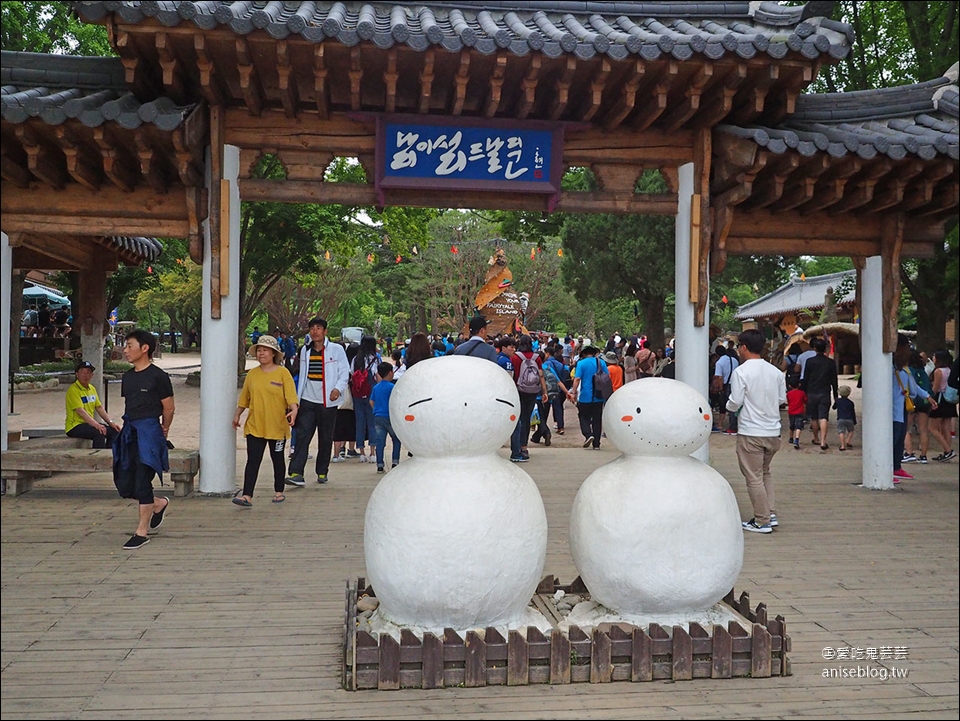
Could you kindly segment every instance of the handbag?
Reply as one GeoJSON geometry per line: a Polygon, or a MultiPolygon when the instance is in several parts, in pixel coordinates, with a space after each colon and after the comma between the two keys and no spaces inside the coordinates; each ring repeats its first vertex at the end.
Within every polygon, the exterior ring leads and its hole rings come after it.
{"type": "Polygon", "coordinates": [[[941,396],[940,401],[948,403],[955,404],[960,400],[960,389],[947,385],[940,395],[941,396]]]}
{"type": "Polygon", "coordinates": [[[899,374],[899,370],[895,370],[895,374],[902,393],[904,397],[905,407],[906,412],[909,413],[914,412],[916,408],[912,398],[909,395],[905,389],[899,374]]]}
{"type": "Polygon", "coordinates": [[[612,380],[609,374],[599,364],[599,360],[596,360],[598,369],[593,378],[593,384],[594,398],[603,401],[609,399],[613,392],[612,380]]]}

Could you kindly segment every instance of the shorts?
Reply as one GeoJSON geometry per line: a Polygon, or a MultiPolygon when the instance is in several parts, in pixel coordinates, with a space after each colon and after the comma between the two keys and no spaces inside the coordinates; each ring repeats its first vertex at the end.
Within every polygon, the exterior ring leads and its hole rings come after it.
{"type": "Polygon", "coordinates": [[[837,423],[837,427],[838,433],[849,434],[853,432],[855,427],[855,421],[848,419],[838,419],[837,423]]]}
{"type": "MultiPolygon", "coordinates": [[[[937,409],[930,412],[930,418],[952,418],[957,416],[957,404],[946,402],[939,403],[937,409]]],[[[941,393],[936,397],[942,397],[941,393]]]]}
{"type": "Polygon", "coordinates": [[[804,429],[805,423],[805,419],[804,415],[800,414],[789,414],[789,427],[791,431],[800,431],[804,429]]]}
{"type": "Polygon", "coordinates": [[[830,403],[830,394],[816,394],[814,395],[808,395],[808,400],[806,408],[806,414],[808,418],[812,420],[829,419],[830,403]]]}

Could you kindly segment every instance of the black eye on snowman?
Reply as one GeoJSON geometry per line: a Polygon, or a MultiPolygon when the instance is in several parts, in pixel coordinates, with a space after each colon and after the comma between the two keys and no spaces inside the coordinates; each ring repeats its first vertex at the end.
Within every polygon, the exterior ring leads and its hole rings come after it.
{"type": "Polygon", "coordinates": [[[703,407],[698,407],[698,412],[702,414],[703,413],[702,408],[703,407]]]}
{"type": "Polygon", "coordinates": [[[636,413],[639,414],[641,413],[641,408],[639,407],[636,408],[636,413]]]}

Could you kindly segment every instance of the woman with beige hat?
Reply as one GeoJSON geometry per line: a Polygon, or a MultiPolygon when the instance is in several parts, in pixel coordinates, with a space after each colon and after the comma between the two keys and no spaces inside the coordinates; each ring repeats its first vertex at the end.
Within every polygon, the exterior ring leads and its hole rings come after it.
{"type": "Polygon", "coordinates": [[[264,452],[268,447],[274,470],[274,503],[284,502],[285,462],[284,448],[298,412],[298,398],[292,376],[283,364],[284,354],[274,336],[261,335],[247,352],[256,358],[260,366],[251,369],[246,375],[233,422],[234,428],[239,429],[241,416],[246,408],[249,412],[243,428],[247,443],[247,461],[244,473],[243,489],[234,496],[233,503],[246,508],[252,507],[252,498],[264,452]]]}

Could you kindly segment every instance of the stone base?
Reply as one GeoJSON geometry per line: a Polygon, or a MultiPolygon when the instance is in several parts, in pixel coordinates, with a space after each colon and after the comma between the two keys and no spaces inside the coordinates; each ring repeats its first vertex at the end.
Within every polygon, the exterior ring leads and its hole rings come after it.
{"type": "Polygon", "coordinates": [[[791,675],[788,653],[791,645],[783,616],[769,621],[764,603],[751,612],[747,592],[736,598],[732,590],[715,608],[699,614],[700,620],[729,618],[726,625],[671,618],[673,626],[650,622],[645,628],[628,622],[604,620],[613,617],[591,601],[579,578],[568,586],[562,586],[550,575],[543,579],[531,603],[531,612],[543,617],[551,628],[545,632],[541,623],[514,630],[490,628],[459,632],[447,628],[440,634],[406,628],[399,629],[399,640],[391,629],[378,633],[358,629],[361,624],[369,628],[366,617],[358,621],[358,598],[362,616],[367,616],[376,605],[374,590],[362,578],[347,584],[344,632],[343,685],[347,690],[416,688],[469,687],[504,685],[599,683],[618,681],[687,680],[701,678],[771,677],[791,675]],[[553,601],[569,593],[581,597],[571,616],[597,625],[580,627],[571,623],[553,601]]]}

